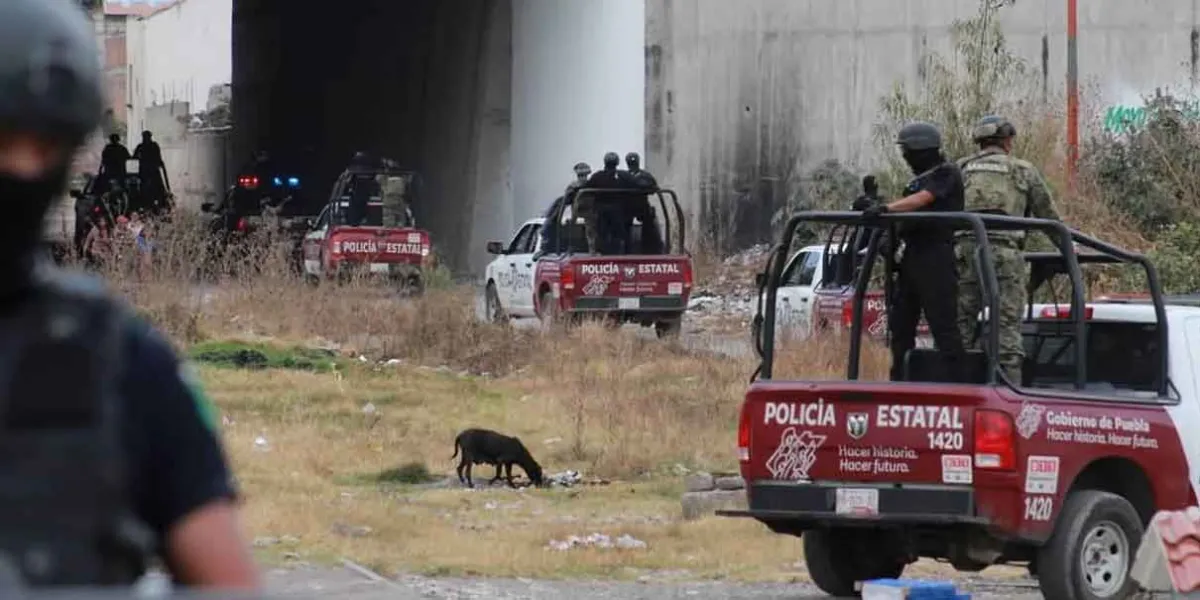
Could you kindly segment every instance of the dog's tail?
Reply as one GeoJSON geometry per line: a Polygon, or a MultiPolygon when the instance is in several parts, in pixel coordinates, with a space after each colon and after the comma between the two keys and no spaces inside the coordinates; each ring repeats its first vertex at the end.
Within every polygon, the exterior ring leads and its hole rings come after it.
{"type": "Polygon", "coordinates": [[[454,454],[450,457],[452,460],[457,457],[459,453],[460,441],[456,438],[455,442],[454,443],[454,454]]]}

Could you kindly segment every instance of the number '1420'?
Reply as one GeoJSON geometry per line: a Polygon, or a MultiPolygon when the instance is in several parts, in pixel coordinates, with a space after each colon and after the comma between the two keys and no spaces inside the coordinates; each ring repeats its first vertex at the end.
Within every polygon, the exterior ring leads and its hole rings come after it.
{"type": "Polygon", "coordinates": [[[964,440],[962,432],[946,431],[928,432],[927,435],[930,448],[940,450],[960,450],[963,448],[964,440]]]}

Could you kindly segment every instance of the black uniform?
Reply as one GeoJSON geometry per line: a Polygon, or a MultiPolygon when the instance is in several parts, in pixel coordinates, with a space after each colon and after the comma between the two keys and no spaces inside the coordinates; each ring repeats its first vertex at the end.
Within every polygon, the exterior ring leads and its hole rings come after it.
{"type": "MultiPolygon", "coordinates": [[[[904,357],[914,346],[919,317],[924,314],[936,347],[942,356],[947,368],[947,376],[953,379],[961,378],[963,347],[957,332],[956,308],[957,282],[953,241],[953,227],[942,224],[923,224],[907,223],[898,234],[905,244],[897,281],[890,304],[891,353],[892,357],[891,379],[903,380],[904,357]]],[[[928,190],[935,198],[922,212],[962,212],[964,205],[964,191],[962,173],[954,163],[943,163],[916,176],[905,190],[905,196],[928,190]]]]}
{"type": "Polygon", "coordinates": [[[24,583],[32,586],[130,584],[142,573],[147,552],[168,549],[166,536],[198,509],[235,495],[208,401],[184,374],[170,346],[121,302],[109,297],[99,279],[69,275],[40,261],[41,222],[67,181],[71,156],[100,124],[104,109],[103,77],[96,57],[94,30],[78,4],[60,0],[3,0],[0,9],[0,89],[0,121],[7,130],[63,143],[61,158],[42,164],[36,174],[0,171],[0,196],[6,201],[6,218],[0,222],[0,384],[3,388],[0,451],[0,588],[24,583]],[[55,85],[29,85],[47,78],[55,85]]]}

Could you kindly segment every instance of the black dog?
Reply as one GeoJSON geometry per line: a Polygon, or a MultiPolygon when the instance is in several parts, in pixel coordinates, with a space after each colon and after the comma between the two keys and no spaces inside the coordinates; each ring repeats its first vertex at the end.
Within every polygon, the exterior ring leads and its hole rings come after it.
{"type": "Polygon", "coordinates": [[[488,483],[493,483],[501,479],[501,468],[505,470],[508,486],[514,487],[512,476],[512,465],[519,465],[534,484],[540,487],[543,483],[543,473],[541,467],[518,438],[503,435],[491,430],[473,428],[462,431],[455,437],[455,449],[452,459],[459,455],[461,448],[461,458],[456,471],[461,482],[472,488],[471,469],[474,464],[490,464],[496,466],[496,474],[488,483]]]}

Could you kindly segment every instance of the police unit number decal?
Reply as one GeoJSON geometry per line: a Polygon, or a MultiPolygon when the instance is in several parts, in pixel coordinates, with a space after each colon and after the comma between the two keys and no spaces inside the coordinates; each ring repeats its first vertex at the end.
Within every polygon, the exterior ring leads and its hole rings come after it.
{"type": "Polygon", "coordinates": [[[954,431],[939,431],[927,433],[930,449],[953,451],[962,450],[964,442],[964,437],[962,432],[954,431]]]}
{"type": "Polygon", "coordinates": [[[1045,522],[1050,520],[1053,509],[1053,496],[1025,496],[1024,501],[1024,520],[1045,522]]]}

